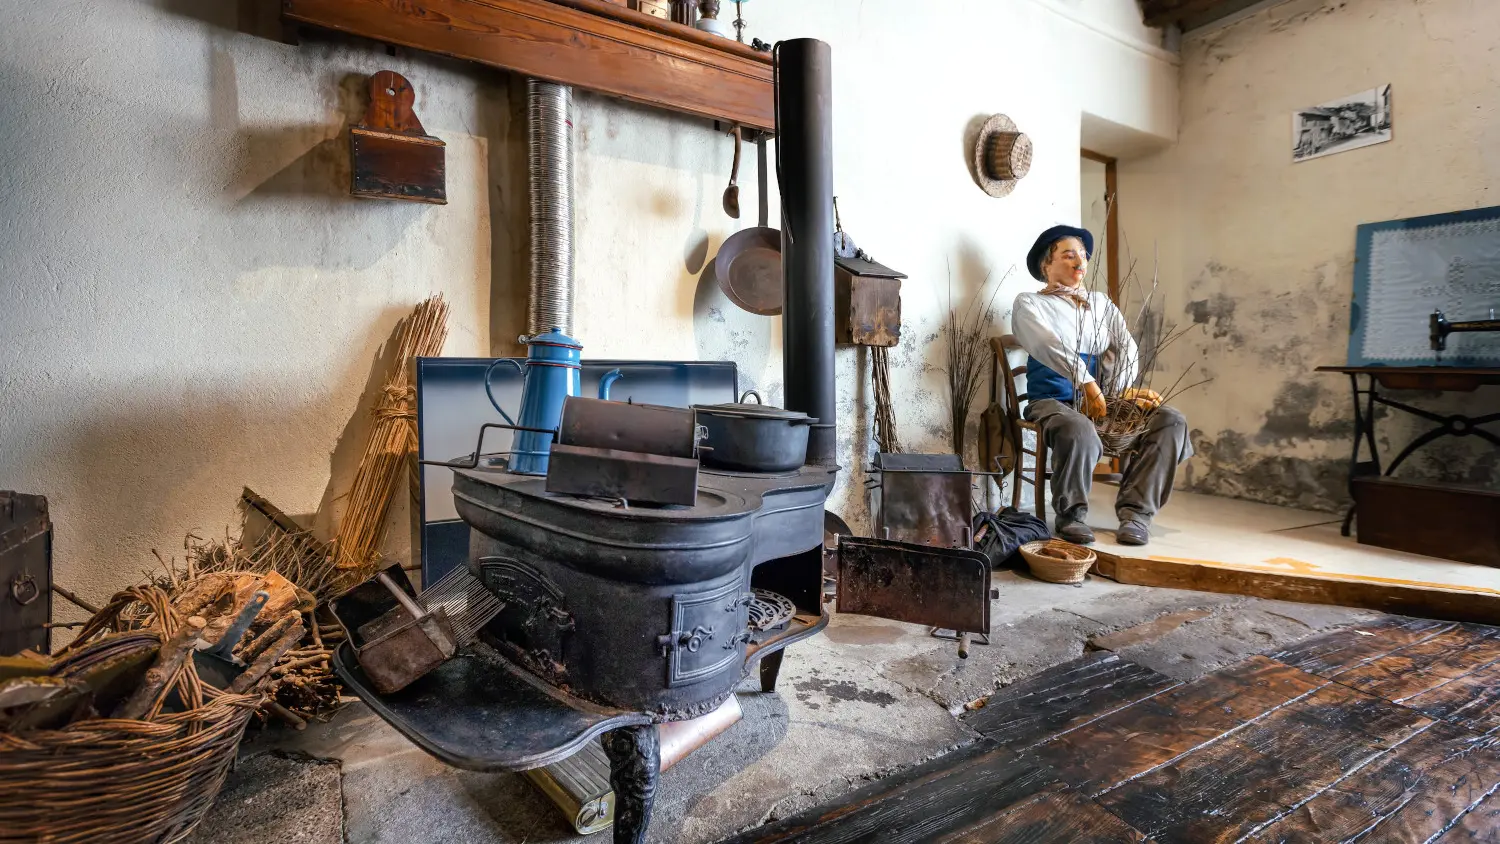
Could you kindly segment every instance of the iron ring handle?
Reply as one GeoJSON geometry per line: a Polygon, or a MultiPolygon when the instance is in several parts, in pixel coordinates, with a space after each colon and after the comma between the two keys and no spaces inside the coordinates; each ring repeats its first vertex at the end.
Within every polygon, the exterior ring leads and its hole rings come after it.
{"type": "Polygon", "coordinates": [[[26,572],[22,572],[15,576],[10,586],[10,590],[13,597],[19,605],[25,606],[35,601],[40,595],[40,589],[34,576],[26,572]],[[28,586],[31,594],[23,599],[22,594],[28,586]]]}
{"type": "Polygon", "coordinates": [[[524,375],[524,365],[519,361],[508,358],[500,358],[491,363],[486,370],[484,379],[487,398],[493,406],[508,423],[515,425],[514,421],[499,405],[492,392],[492,374],[495,368],[502,364],[514,365],[520,374],[524,375]]]}
{"type": "Polygon", "coordinates": [[[745,403],[746,398],[753,396],[757,405],[764,405],[762,398],[758,392],[752,389],[743,392],[739,398],[739,403],[745,403]]]}

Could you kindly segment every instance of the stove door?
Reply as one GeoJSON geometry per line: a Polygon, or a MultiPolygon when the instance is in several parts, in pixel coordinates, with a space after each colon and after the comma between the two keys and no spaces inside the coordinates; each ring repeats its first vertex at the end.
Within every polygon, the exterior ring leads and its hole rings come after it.
{"type": "Polygon", "coordinates": [[[671,601],[672,629],[658,637],[658,646],[668,661],[667,684],[669,688],[686,686],[714,677],[743,663],[746,643],[749,639],[747,614],[751,596],[744,587],[742,578],[737,577],[727,583],[707,591],[674,594],[671,601]]]}
{"type": "Polygon", "coordinates": [[[969,633],[989,634],[991,564],[981,552],[839,535],[837,549],[837,612],[866,615],[969,633]]]}

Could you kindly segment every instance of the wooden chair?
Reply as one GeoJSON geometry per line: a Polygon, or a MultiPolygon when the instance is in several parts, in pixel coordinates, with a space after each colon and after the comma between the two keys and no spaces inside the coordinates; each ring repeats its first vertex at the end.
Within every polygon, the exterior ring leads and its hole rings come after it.
{"type": "Polygon", "coordinates": [[[1002,424],[1007,426],[1009,436],[1016,450],[1011,506],[1019,509],[1022,496],[1022,483],[1030,483],[1034,489],[1035,512],[1038,518],[1046,520],[1045,486],[1052,474],[1048,466],[1048,450],[1039,425],[1024,419],[1022,412],[1022,403],[1028,400],[1027,394],[1017,392],[1016,377],[1027,373],[1026,365],[1010,366],[1007,353],[1022,348],[1015,336],[1009,334],[989,340],[995,358],[990,387],[991,404],[998,404],[1002,413],[1002,424]],[[1034,434],[1035,449],[1026,448],[1025,431],[1034,434]],[[1033,458],[1033,466],[1025,466],[1028,456],[1033,458]]]}
{"type": "MultiPolygon", "coordinates": [[[[1034,491],[1034,509],[1037,517],[1046,522],[1046,484],[1053,474],[1048,466],[1049,451],[1039,425],[1024,419],[1022,403],[1028,401],[1028,394],[1017,392],[1016,378],[1027,373],[1026,365],[1010,366],[1007,352],[1023,350],[1015,335],[1008,334],[990,339],[994,358],[990,389],[991,405],[998,404],[1002,413],[1002,424],[1008,426],[1008,432],[1016,450],[1011,506],[1019,510],[1022,496],[1022,483],[1032,484],[1034,491]],[[1026,447],[1024,432],[1033,433],[1036,445],[1034,449],[1026,447]],[[1034,459],[1031,467],[1026,465],[1026,457],[1034,459]]],[[[1129,460],[1129,455],[1111,457],[1111,471],[1094,473],[1095,481],[1119,484],[1129,460]]],[[[986,467],[993,472],[995,467],[986,467]]]]}

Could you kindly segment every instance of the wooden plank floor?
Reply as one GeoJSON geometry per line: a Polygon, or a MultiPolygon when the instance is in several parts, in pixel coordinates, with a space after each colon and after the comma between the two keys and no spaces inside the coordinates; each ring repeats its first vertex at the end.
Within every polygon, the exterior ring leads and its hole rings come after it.
{"type": "Polygon", "coordinates": [[[875,844],[1042,842],[1500,842],[1500,627],[1394,618],[1376,624],[1339,631],[1182,683],[1106,652],[1083,657],[1003,689],[966,720],[983,738],[952,754],[871,784],[837,802],[739,835],[725,843],[875,844]]]}

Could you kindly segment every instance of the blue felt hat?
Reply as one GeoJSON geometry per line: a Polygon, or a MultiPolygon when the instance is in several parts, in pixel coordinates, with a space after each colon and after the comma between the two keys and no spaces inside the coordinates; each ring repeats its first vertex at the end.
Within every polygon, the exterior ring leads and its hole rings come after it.
{"type": "Polygon", "coordinates": [[[1087,229],[1064,225],[1056,225],[1042,232],[1027,255],[1027,267],[1031,275],[1039,281],[1044,279],[1041,269],[1041,263],[1049,248],[1059,240],[1069,237],[1079,238],[1083,243],[1087,253],[1092,256],[1094,248],[1094,237],[1087,229]]]}

